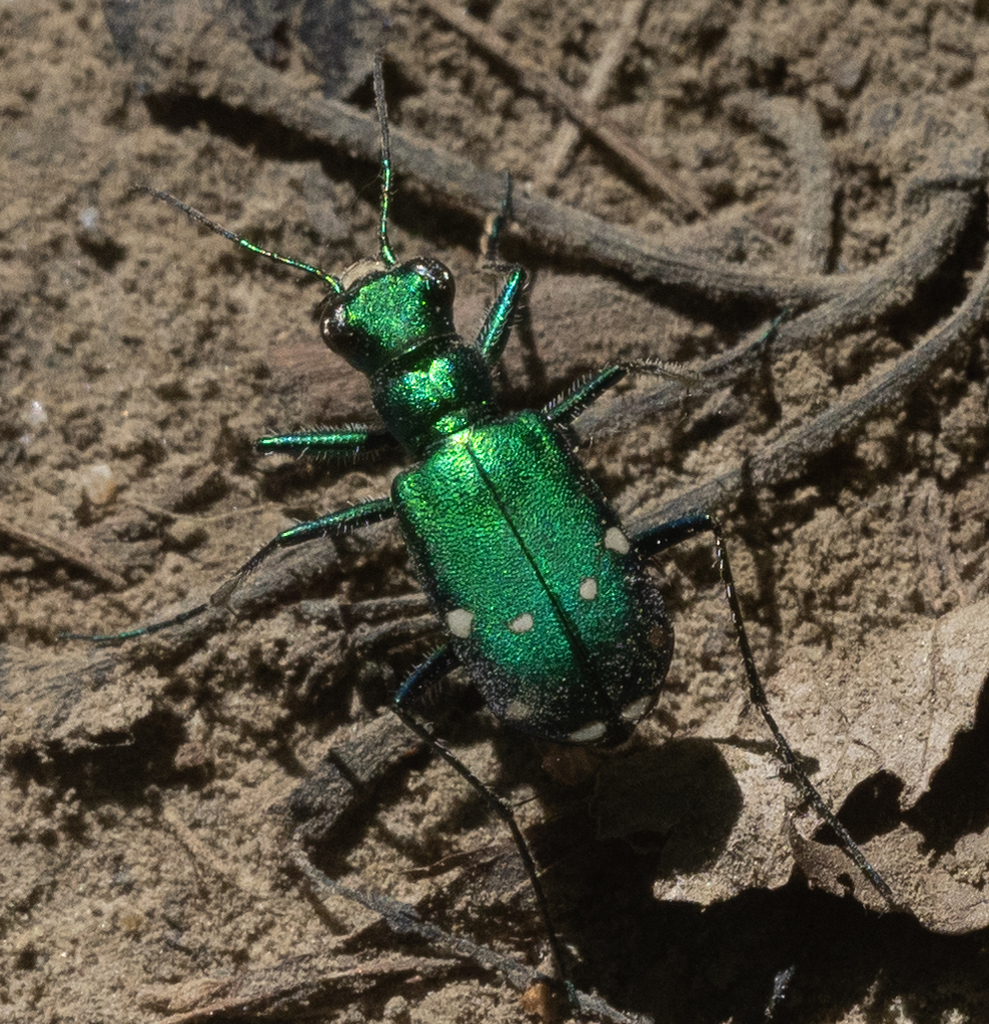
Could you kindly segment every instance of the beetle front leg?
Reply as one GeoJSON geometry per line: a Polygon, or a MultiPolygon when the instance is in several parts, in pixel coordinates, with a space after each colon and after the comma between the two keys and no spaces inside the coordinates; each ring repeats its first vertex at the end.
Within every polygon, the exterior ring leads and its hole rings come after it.
{"type": "Polygon", "coordinates": [[[261,438],[254,442],[256,450],[263,454],[284,454],[302,458],[356,461],[364,457],[382,452],[394,452],[399,450],[400,446],[391,433],[385,430],[361,426],[354,426],[344,431],[310,431],[293,434],[261,438]]]}

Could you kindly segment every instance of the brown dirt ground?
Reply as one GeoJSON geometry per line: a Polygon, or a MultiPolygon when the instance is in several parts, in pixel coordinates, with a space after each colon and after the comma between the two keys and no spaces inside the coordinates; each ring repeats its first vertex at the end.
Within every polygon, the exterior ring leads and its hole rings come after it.
{"type": "Polygon", "coordinates": [[[0,456],[0,1022],[515,1021],[540,1007],[498,974],[440,944],[397,936],[374,914],[303,879],[300,864],[415,905],[422,919],[534,966],[546,941],[509,839],[460,780],[376,716],[438,637],[390,526],[280,555],[208,615],[146,640],[111,648],[59,642],[60,632],[123,630],[194,606],[285,524],[385,493],[400,460],[344,468],[253,457],[253,438],[303,427],[371,418],[365,381],[319,345],[313,318],[319,284],[242,252],[128,188],[136,181],[167,189],[255,241],[335,271],[376,250],[376,134],[367,77],[374,45],[383,47],[398,176],[391,239],[400,256],[434,253],[455,271],[464,333],[474,332],[498,280],[476,266],[484,215],[498,207],[502,169],[514,172],[518,201],[507,253],[536,272],[525,314],[500,375],[508,406],[540,405],[609,359],[657,357],[698,367],[756,337],[786,308],[778,339],[691,395],[639,382],[589,412],[582,457],[630,523],[655,523],[702,498],[724,520],[753,646],[779,722],[903,906],[890,913],[803,810],[742,690],[739,660],[706,540],[658,559],[679,649],[660,707],[628,750],[592,760],[542,748],[496,727],[456,681],[434,701],[441,735],[516,808],[534,848],[577,984],[621,1011],[671,1022],[762,1021],[777,984],[776,1021],[952,1022],[989,1020],[986,873],[989,856],[989,732],[982,688],[989,668],[989,342],[950,318],[985,281],[989,7],[984,3],[654,1],[623,44],[600,106],[668,185],[647,184],[609,144],[586,141],[552,174],[550,153],[566,120],[522,66],[579,91],[618,30],[619,5],[506,0],[471,7],[472,20],[508,46],[506,65],[421,4],[336,5],[354,37],[308,38],[309,5],[110,4],[21,0],[0,9],[0,456]],[[311,124],[331,67],[335,92],[368,120],[363,142],[332,143],[311,124]],[[330,798],[328,750],[358,779],[293,857],[292,828],[330,798]],[[909,380],[902,374],[930,336],[956,342],[909,380]],[[471,197],[449,177],[454,156],[485,172],[471,197]],[[431,149],[419,168],[400,146],[403,131],[431,149]],[[609,248],[605,226],[627,232],[609,248]]]}

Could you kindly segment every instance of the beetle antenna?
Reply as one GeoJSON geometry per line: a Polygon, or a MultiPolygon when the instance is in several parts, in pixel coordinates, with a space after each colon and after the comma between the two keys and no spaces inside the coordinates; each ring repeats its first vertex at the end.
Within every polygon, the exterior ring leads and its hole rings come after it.
{"type": "Polygon", "coordinates": [[[384,90],[381,55],[376,55],[373,67],[373,78],[375,101],[380,125],[381,147],[381,173],[382,185],[380,205],[379,235],[381,260],[387,266],[394,266],[397,261],[388,239],[387,226],[392,187],[392,168],[387,107],[384,90]]]}
{"type": "Polygon", "coordinates": [[[340,293],[343,289],[339,279],[310,264],[261,247],[217,223],[197,209],[187,204],[170,193],[145,185],[136,185],[131,187],[130,191],[144,193],[177,209],[190,219],[251,252],[275,262],[289,266],[320,278],[333,292],[340,293]]]}

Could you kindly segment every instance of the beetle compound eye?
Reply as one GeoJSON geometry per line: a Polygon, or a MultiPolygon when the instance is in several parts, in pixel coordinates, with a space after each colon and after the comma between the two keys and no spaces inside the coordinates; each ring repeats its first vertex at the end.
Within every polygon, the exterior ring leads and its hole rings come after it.
{"type": "Polygon", "coordinates": [[[420,259],[415,262],[416,271],[428,282],[428,288],[430,296],[437,299],[444,298],[452,301],[455,294],[455,282],[451,271],[440,261],[432,259],[420,259]]]}
{"type": "Polygon", "coordinates": [[[454,301],[456,288],[452,273],[444,264],[437,260],[429,258],[420,258],[404,265],[402,269],[409,271],[418,277],[415,288],[419,300],[431,306],[438,312],[451,309],[454,301]]]}
{"type": "Polygon", "coordinates": [[[320,333],[322,339],[329,349],[352,363],[359,360],[367,345],[366,333],[361,329],[352,325],[348,320],[346,302],[334,299],[325,310],[320,323],[320,333]]]}

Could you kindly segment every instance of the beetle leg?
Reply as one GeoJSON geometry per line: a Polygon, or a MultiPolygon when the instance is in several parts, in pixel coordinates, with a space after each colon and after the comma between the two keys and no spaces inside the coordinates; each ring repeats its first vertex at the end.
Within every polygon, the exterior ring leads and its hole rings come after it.
{"type": "Polygon", "coordinates": [[[559,977],[563,979],[573,1010],[579,1010],[575,989],[563,968],[564,961],[562,951],[532,853],[511,809],[494,793],[461,761],[440,742],[432,731],[422,724],[406,706],[416,694],[426,690],[460,663],[450,645],[445,645],[434,652],[425,663],[414,671],[400,688],[393,701],[392,709],[413,732],[456,771],[484,800],[488,806],[509,828],[535,895],[539,911],[547,931],[552,955],[559,977]]]}
{"type": "Polygon", "coordinates": [[[767,697],[755,663],[742,616],[721,525],[712,514],[700,512],[651,527],[632,539],[632,543],[644,558],[660,553],[689,539],[705,533],[713,533],[718,568],[728,602],[747,679],[750,700],[759,710],[776,742],[778,755],[788,769],[804,797],[830,826],[857,867],[892,908],[896,909],[898,905],[890,887],[869,861],[837,818],[809,777],[779,727],[769,707],[767,697]]]}
{"type": "Polygon", "coordinates": [[[394,515],[394,508],[390,499],[377,499],[306,522],[300,523],[280,533],[265,545],[253,556],[205,602],[168,619],[118,633],[93,635],[73,633],[62,634],[61,639],[100,642],[122,641],[153,634],[188,621],[227,600],[244,576],[254,571],[266,558],[277,550],[322,537],[337,535],[382,521],[394,515]]]}

